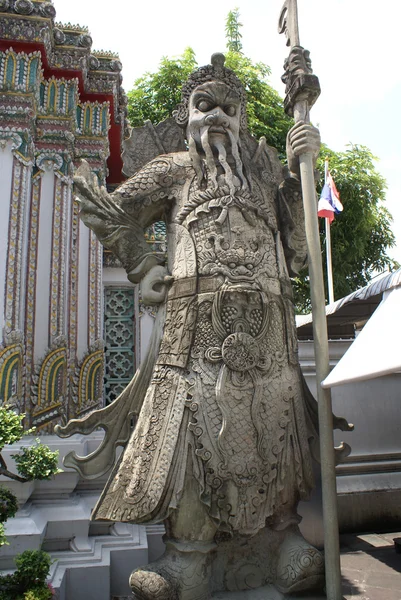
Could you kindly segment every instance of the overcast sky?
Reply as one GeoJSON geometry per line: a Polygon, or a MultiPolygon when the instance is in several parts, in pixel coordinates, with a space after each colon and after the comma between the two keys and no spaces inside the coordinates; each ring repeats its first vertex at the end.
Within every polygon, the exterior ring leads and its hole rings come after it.
{"type": "MultiPolygon", "coordinates": [[[[399,25],[401,17],[401,0],[298,0],[301,45],[310,50],[314,72],[319,76],[322,93],[311,113],[312,119],[320,128],[323,141],[334,150],[342,151],[349,142],[366,145],[379,159],[377,167],[388,182],[387,205],[394,218],[393,229],[399,245],[389,253],[401,263],[401,127],[400,123],[401,95],[401,72],[399,56],[399,25]]],[[[272,69],[271,83],[283,96],[284,86],[280,80],[284,59],[288,53],[285,43],[285,37],[277,33],[277,23],[283,0],[204,0],[200,3],[187,0],[155,0],[149,1],[117,0],[102,3],[97,0],[53,0],[57,12],[56,21],[88,26],[93,39],[93,49],[117,51],[123,64],[124,88],[129,91],[135,79],[147,71],[156,71],[161,56],[179,56],[188,45],[194,48],[199,64],[209,64],[211,53],[225,50],[225,19],[228,12],[238,6],[242,25],[244,54],[253,60],[267,63],[272,69]]]]}

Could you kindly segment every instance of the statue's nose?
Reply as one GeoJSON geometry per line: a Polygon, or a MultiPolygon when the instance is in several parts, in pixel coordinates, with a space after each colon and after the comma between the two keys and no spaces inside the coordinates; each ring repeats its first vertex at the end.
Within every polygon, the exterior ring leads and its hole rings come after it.
{"type": "Polygon", "coordinates": [[[219,126],[223,126],[224,128],[228,128],[229,126],[229,122],[227,118],[225,116],[220,109],[218,109],[212,114],[208,115],[205,119],[205,124],[209,126],[215,125],[219,126]]]}

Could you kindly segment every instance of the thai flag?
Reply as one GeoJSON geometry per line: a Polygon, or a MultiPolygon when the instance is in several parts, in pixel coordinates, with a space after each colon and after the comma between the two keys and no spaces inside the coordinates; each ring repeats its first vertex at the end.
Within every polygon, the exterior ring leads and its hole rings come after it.
{"type": "Polygon", "coordinates": [[[334,220],[334,215],[339,213],[343,211],[343,206],[340,200],[339,193],[331,176],[329,172],[327,172],[326,182],[322,190],[320,198],[318,204],[318,216],[328,218],[330,223],[334,220]]]}

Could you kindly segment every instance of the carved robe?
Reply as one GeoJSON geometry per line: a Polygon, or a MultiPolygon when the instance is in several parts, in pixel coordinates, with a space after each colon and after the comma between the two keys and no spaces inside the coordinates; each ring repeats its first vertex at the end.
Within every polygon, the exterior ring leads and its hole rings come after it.
{"type": "Polygon", "coordinates": [[[125,269],[139,279],[156,262],[163,263],[164,257],[151,255],[143,237],[143,230],[156,220],[165,219],[167,224],[168,268],[174,279],[166,297],[164,331],[158,356],[135,430],[98,503],[93,518],[133,522],[158,522],[167,518],[171,510],[179,506],[187,468],[198,481],[200,499],[221,529],[253,535],[285,507],[293,512],[299,499],[307,499],[313,483],[304,392],[298,362],[296,333],[289,275],[297,272],[306,259],[302,201],[298,181],[284,178],[279,161],[269,148],[260,160],[244,162],[251,189],[231,194],[222,180],[217,190],[200,190],[187,152],[161,156],[150,162],[114,193],[114,199],[137,225],[134,229],[110,233],[107,245],[116,251],[129,243],[131,250],[125,269]]]}

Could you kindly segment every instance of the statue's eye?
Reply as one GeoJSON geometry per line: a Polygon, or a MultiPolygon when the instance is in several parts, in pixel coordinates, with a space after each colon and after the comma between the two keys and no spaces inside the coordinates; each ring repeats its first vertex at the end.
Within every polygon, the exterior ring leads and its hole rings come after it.
{"type": "Polygon", "coordinates": [[[200,111],[205,112],[209,111],[212,107],[211,103],[206,100],[202,99],[197,103],[197,107],[200,111]]]}
{"type": "Polygon", "coordinates": [[[236,107],[233,105],[229,105],[224,108],[226,114],[231,117],[235,116],[236,112],[236,107]]]}

